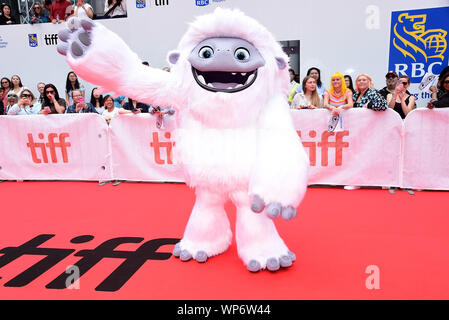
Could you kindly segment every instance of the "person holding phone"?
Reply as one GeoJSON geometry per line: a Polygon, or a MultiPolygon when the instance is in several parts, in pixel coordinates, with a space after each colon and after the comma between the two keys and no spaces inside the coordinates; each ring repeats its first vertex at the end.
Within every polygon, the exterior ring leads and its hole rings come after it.
{"type": "Polygon", "coordinates": [[[406,119],[405,118],[409,112],[416,108],[415,101],[415,97],[411,95],[407,92],[407,89],[410,85],[410,78],[405,75],[399,77],[398,82],[395,89],[393,93],[389,93],[387,96],[387,102],[389,107],[399,113],[402,119],[406,119]]]}
{"type": "Polygon", "coordinates": [[[35,3],[33,6],[33,11],[32,9],[33,14],[29,21],[30,24],[41,23],[45,23],[50,22],[50,20],[49,16],[45,13],[44,14],[42,6],[39,3],[35,3]]]}
{"type": "Polygon", "coordinates": [[[20,94],[19,97],[18,103],[11,107],[8,112],[7,115],[28,115],[39,114],[41,111],[41,103],[37,102],[33,94],[30,90],[25,88],[20,94]]]}
{"type": "Polygon", "coordinates": [[[66,108],[66,104],[65,100],[59,97],[59,94],[57,88],[52,84],[46,84],[44,88],[44,101],[42,105],[42,114],[62,114],[64,113],[66,108]]]}
{"type": "Polygon", "coordinates": [[[85,102],[85,98],[82,95],[81,91],[76,89],[72,91],[72,96],[74,103],[67,108],[66,113],[97,113],[94,106],[92,104],[88,103],[85,102]]]}

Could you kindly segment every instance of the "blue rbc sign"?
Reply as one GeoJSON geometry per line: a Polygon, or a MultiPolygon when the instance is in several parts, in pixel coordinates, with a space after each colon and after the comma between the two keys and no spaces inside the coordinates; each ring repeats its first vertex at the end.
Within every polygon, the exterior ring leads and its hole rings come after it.
{"type": "Polygon", "coordinates": [[[28,34],[28,39],[30,48],[31,47],[37,47],[38,45],[38,43],[37,34],[28,34]]]}
{"type": "Polygon", "coordinates": [[[439,74],[444,67],[448,66],[449,50],[448,52],[449,11],[449,7],[442,7],[440,8],[400,11],[392,12],[391,25],[389,65],[389,70],[394,70],[400,75],[406,74],[410,77],[412,83],[419,83],[427,72],[435,74],[439,74]]]}
{"type": "Polygon", "coordinates": [[[196,6],[204,6],[209,5],[209,0],[195,0],[196,4],[196,6]]]}
{"type": "Polygon", "coordinates": [[[141,9],[146,7],[146,0],[136,0],[136,8],[141,9]]]}

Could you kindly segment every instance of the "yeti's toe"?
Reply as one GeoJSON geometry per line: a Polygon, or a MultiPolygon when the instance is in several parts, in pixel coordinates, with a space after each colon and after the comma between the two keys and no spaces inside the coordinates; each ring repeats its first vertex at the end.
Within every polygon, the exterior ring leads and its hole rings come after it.
{"type": "Polygon", "coordinates": [[[84,52],[82,47],[81,46],[78,42],[73,42],[71,46],[71,51],[73,56],[75,57],[79,57],[83,56],[84,52]]]}
{"type": "Polygon", "coordinates": [[[175,246],[173,251],[173,255],[176,257],[179,257],[181,253],[181,249],[179,241],[175,246]]]}
{"type": "Polygon", "coordinates": [[[250,272],[257,272],[261,270],[261,266],[259,262],[255,260],[251,260],[248,265],[247,267],[250,272]]]}
{"type": "Polygon", "coordinates": [[[290,267],[292,264],[292,259],[288,256],[282,256],[279,260],[280,266],[284,268],[290,267]]]}
{"type": "Polygon", "coordinates": [[[277,218],[280,214],[281,213],[281,209],[282,207],[280,203],[271,203],[267,206],[266,213],[268,216],[269,217],[273,219],[277,218]]]}
{"type": "Polygon", "coordinates": [[[195,257],[195,260],[198,262],[203,263],[207,261],[208,257],[205,251],[198,251],[195,257]]]}
{"type": "Polygon", "coordinates": [[[263,199],[257,195],[254,195],[252,203],[251,208],[252,211],[258,213],[262,212],[265,207],[265,203],[263,199]]]}
{"type": "Polygon", "coordinates": [[[185,262],[186,261],[190,261],[188,260],[192,259],[192,254],[188,251],[184,249],[180,253],[180,260],[185,262]]]}
{"type": "Polygon", "coordinates": [[[275,271],[279,270],[280,266],[279,260],[276,258],[271,258],[267,260],[267,262],[266,266],[269,271],[275,271]]]}
{"type": "Polygon", "coordinates": [[[282,218],[285,220],[289,220],[295,217],[296,217],[297,213],[295,208],[291,206],[287,206],[289,207],[283,207],[282,210],[282,218]]]}
{"type": "Polygon", "coordinates": [[[293,263],[296,259],[296,255],[292,252],[290,251],[289,250],[288,255],[290,258],[293,263]]]}

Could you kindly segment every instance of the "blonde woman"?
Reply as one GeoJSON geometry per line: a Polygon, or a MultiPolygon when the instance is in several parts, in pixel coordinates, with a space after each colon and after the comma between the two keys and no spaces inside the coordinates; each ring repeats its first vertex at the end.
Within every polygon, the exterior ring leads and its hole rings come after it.
{"type": "Polygon", "coordinates": [[[370,76],[366,74],[361,74],[356,77],[355,83],[355,92],[353,96],[354,103],[353,106],[355,108],[366,108],[371,109],[377,111],[385,111],[388,107],[386,100],[374,89],[374,85],[370,76]]]}
{"type": "Polygon", "coordinates": [[[293,99],[291,106],[292,109],[312,109],[321,108],[322,100],[320,96],[317,91],[316,80],[313,76],[306,76],[302,82],[302,92],[296,94],[293,99]]]}
{"type": "Polygon", "coordinates": [[[328,109],[332,111],[332,115],[339,115],[342,110],[349,109],[353,107],[353,98],[352,91],[346,87],[345,80],[343,74],[337,72],[332,75],[330,88],[324,92],[324,98],[323,107],[328,109]]]}

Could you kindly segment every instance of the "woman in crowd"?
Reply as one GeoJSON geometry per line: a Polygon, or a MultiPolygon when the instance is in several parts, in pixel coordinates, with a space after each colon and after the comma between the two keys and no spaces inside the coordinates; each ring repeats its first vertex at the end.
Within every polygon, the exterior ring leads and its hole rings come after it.
{"type": "Polygon", "coordinates": [[[355,92],[353,96],[354,105],[352,106],[355,108],[368,108],[377,111],[385,111],[388,107],[386,100],[374,89],[374,85],[370,76],[366,74],[359,74],[355,81],[356,85],[355,92]]]}
{"type": "Polygon", "coordinates": [[[323,107],[328,109],[332,111],[332,115],[339,115],[342,110],[349,109],[353,107],[353,98],[352,91],[346,87],[344,77],[341,73],[337,72],[332,75],[330,89],[326,90],[324,94],[324,98],[323,107]]]}
{"type": "Polygon", "coordinates": [[[350,75],[344,75],[345,83],[347,88],[351,90],[353,94],[355,93],[355,89],[354,88],[352,79],[350,75]]]}
{"type": "Polygon", "coordinates": [[[410,78],[405,75],[399,77],[394,93],[389,93],[387,96],[387,100],[388,106],[398,112],[402,119],[406,117],[409,112],[416,108],[415,101],[415,97],[410,95],[407,91],[407,89],[410,85],[410,78]]]}
{"type": "Polygon", "coordinates": [[[291,104],[291,109],[315,109],[321,107],[322,100],[316,89],[316,81],[314,77],[310,76],[306,76],[302,82],[302,92],[296,94],[291,104]]]}
{"type": "Polygon", "coordinates": [[[5,104],[4,109],[4,114],[7,115],[9,111],[14,105],[18,103],[19,99],[19,98],[16,94],[12,93],[8,93],[7,98],[7,104],[5,104]]]}
{"type": "Polygon", "coordinates": [[[93,19],[94,15],[93,9],[91,5],[87,3],[86,4],[84,0],[77,0],[77,4],[74,9],[74,16],[78,17],[79,18],[86,18],[93,19]]]}
{"type": "Polygon", "coordinates": [[[30,19],[29,22],[30,24],[39,23],[45,23],[50,22],[50,20],[49,15],[43,12],[43,9],[41,5],[37,1],[35,4],[34,2],[32,13],[33,11],[33,15],[30,19]]]}
{"type": "Polygon", "coordinates": [[[14,93],[18,96],[20,96],[20,94],[24,88],[24,87],[20,78],[18,75],[13,75],[11,78],[11,88],[10,92],[14,93]]]}
{"type": "Polygon", "coordinates": [[[20,94],[18,103],[14,105],[9,109],[7,114],[10,115],[28,115],[39,114],[41,111],[41,103],[37,102],[33,94],[30,90],[25,88],[20,94]]]}
{"type": "Polygon", "coordinates": [[[65,113],[66,106],[66,102],[64,99],[60,98],[57,88],[52,84],[46,84],[44,88],[44,102],[42,106],[42,112],[40,113],[47,114],[61,114],[65,113]]]}
{"type": "Polygon", "coordinates": [[[97,113],[101,115],[105,110],[104,104],[104,100],[102,95],[98,93],[98,89],[96,86],[94,89],[93,87],[91,94],[90,103],[95,109],[97,113]]]}
{"type": "Polygon", "coordinates": [[[4,107],[6,107],[8,103],[7,98],[8,94],[11,89],[12,85],[9,79],[5,77],[4,76],[1,80],[1,88],[2,90],[0,94],[0,99],[3,103],[4,107]]]}
{"type": "Polygon", "coordinates": [[[72,94],[72,90],[77,89],[81,91],[83,98],[85,94],[85,89],[83,85],[79,83],[77,75],[72,71],[70,71],[67,75],[65,89],[66,87],[66,105],[72,105],[73,103],[72,94]]]}
{"type": "Polygon", "coordinates": [[[105,10],[104,8],[105,17],[116,18],[125,17],[127,16],[126,1],[124,0],[106,0],[105,3],[105,10]]]}
{"type": "Polygon", "coordinates": [[[119,114],[123,114],[136,113],[134,114],[140,113],[140,109],[135,109],[135,111],[125,110],[127,109],[121,108],[116,108],[114,105],[114,100],[111,95],[107,95],[104,97],[104,101],[105,111],[103,111],[102,115],[105,119],[108,124],[109,124],[111,119],[115,116],[119,114]]]}
{"type": "Polygon", "coordinates": [[[432,109],[433,107],[440,108],[449,107],[449,71],[448,73],[441,75],[439,80],[438,83],[438,89],[433,86],[430,88],[432,92],[432,98],[429,104],[428,103],[428,108],[432,109]]]}
{"type": "Polygon", "coordinates": [[[0,23],[0,25],[4,25],[17,24],[17,21],[11,15],[11,9],[9,5],[7,4],[3,4],[1,8],[0,23]]]}
{"type": "MultiPolygon", "coordinates": [[[[307,72],[306,76],[310,76],[314,78],[316,80],[317,92],[322,98],[326,89],[321,80],[321,74],[319,69],[315,67],[311,67],[307,72]]],[[[302,85],[298,85],[296,88],[295,93],[299,93],[302,92],[302,85]]]]}

